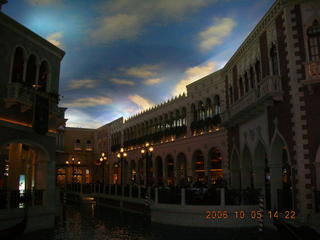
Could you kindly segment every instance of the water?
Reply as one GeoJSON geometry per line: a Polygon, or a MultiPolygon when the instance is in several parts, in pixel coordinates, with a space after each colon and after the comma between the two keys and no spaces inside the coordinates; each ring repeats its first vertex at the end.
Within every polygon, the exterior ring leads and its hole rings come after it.
{"type": "MultiPolygon", "coordinates": [[[[109,209],[97,209],[94,204],[80,205],[82,206],[68,205],[64,206],[63,213],[59,220],[57,221],[55,229],[43,231],[28,235],[23,237],[23,240],[81,240],[159,240],[180,239],[195,240],[203,239],[226,240],[257,239],[258,234],[257,229],[198,229],[182,227],[172,227],[156,224],[151,224],[141,216],[121,212],[109,209]]],[[[263,239],[270,239],[274,240],[278,239],[277,233],[272,231],[267,231],[263,239]]]]}

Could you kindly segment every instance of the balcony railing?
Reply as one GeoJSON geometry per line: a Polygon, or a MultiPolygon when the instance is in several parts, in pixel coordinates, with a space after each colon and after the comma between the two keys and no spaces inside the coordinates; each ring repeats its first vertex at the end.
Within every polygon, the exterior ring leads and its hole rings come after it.
{"type": "Polygon", "coordinates": [[[282,93],[281,78],[278,76],[266,76],[259,84],[256,89],[251,90],[242,97],[234,104],[227,110],[222,114],[222,120],[223,124],[227,124],[231,121],[239,122],[237,121],[243,121],[252,116],[262,111],[264,111],[266,104],[270,104],[271,100],[282,101],[282,93]]]}
{"type": "Polygon", "coordinates": [[[320,83],[320,61],[313,61],[305,63],[306,77],[305,83],[307,84],[320,83]]]}
{"type": "Polygon", "coordinates": [[[82,151],[82,147],[81,143],[74,143],[74,150],[77,151],[82,151]]]}

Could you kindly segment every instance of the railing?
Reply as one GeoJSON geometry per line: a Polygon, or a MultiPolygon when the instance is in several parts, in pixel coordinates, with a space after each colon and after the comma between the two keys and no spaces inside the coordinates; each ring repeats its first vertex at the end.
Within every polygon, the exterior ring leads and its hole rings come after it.
{"type": "Polygon", "coordinates": [[[81,143],[74,143],[74,150],[77,151],[81,151],[82,150],[82,146],[81,143]]]}
{"type": "Polygon", "coordinates": [[[111,196],[123,198],[126,197],[128,198],[145,199],[147,193],[154,203],[159,204],[192,205],[258,205],[260,190],[255,189],[239,190],[229,190],[222,188],[185,188],[175,187],[147,188],[142,186],[124,185],[125,186],[117,185],[107,185],[103,186],[103,184],[77,184],[71,184],[67,186],[67,190],[84,194],[103,194],[111,196]]]}
{"type": "Polygon", "coordinates": [[[21,192],[18,190],[0,190],[0,209],[8,209],[17,208],[21,207],[21,205],[27,204],[30,206],[38,206],[43,205],[43,194],[44,190],[40,190],[36,189],[38,190],[28,190],[21,192]]]}
{"type": "Polygon", "coordinates": [[[236,103],[231,106],[231,108],[222,114],[222,121],[225,122],[229,120],[233,117],[237,115],[241,112],[245,112],[244,110],[248,109],[251,107],[256,105],[257,103],[260,104],[260,100],[271,97],[276,100],[281,100],[282,89],[281,80],[280,76],[267,76],[258,84],[257,88],[253,89],[252,89],[239,99],[236,103]]]}

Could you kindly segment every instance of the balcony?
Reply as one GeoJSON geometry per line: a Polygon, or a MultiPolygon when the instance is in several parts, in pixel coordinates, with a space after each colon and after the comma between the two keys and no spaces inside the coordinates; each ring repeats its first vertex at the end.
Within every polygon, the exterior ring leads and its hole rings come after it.
{"type": "Polygon", "coordinates": [[[281,80],[280,76],[266,76],[260,83],[256,89],[252,89],[241,98],[227,110],[222,114],[222,123],[226,126],[238,123],[243,122],[262,113],[266,108],[268,106],[273,104],[273,101],[281,101],[283,93],[282,92],[281,80]]]}
{"type": "Polygon", "coordinates": [[[305,63],[306,79],[304,82],[307,85],[311,84],[320,83],[320,61],[312,61],[305,63]]]}
{"type": "Polygon", "coordinates": [[[82,147],[81,143],[74,143],[74,151],[82,151],[82,147]]]}
{"type": "Polygon", "coordinates": [[[66,108],[62,108],[58,107],[59,95],[54,93],[50,93],[38,91],[34,88],[27,86],[22,83],[9,83],[7,86],[7,91],[4,97],[5,104],[5,108],[9,108],[15,105],[20,106],[20,112],[23,113],[29,110],[32,111],[35,99],[37,95],[48,99],[49,107],[49,125],[55,127],[60,125],[65,122],[64,115],[66,108]]]}

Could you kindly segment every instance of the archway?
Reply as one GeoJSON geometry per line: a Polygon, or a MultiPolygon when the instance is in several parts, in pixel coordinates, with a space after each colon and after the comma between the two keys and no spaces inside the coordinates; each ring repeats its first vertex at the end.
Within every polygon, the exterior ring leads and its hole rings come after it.
{"type": "Polygon", "coordinates": [[[162,184],[163,186],[163,164],[162,159],[159,155],[156,159],[156,164],[155,162],[156,168],[156,174],[157,180],[157,184],[161,186],[162,184]]]}
{"type": "Polygon", "coordinates": [[[260,189],[262,190],[262,194],[264,194],[265,198],[265,205],[267,209],[271,209],[271,188],[270,169],[268,160],[268,156],[265,148],[261,141],[259,141],[256,147],[254,155],[253,167],[254,179],[254,184],[255,188],[260,189]]]}
{"type": "Polygon", "coordinates": [[[198,150],[194,152],[193,157],[193,165],[195,181],[204,183],[205,181],[205,169],[204,160],[204,156],[201,150],[198,150]]]}
{"type": "Polygon", "coordinates": [[[177,180],[178,180],[180,185],[184,185],[186,183],[187,171],[187,162],[186,155],[184,153],[180,152],[177,156],[177,180]]]}
{"type": "Polygon", "coordinates": [[[130,177],[131,183],[136,183],[137,181],[137,173],[136,164],[135,160],[131,160],[130,163],[130,177]]]}
{"type": "MultiPolygon", "coordinates": [[[[49,153],[40,145],[22,141],[14,141],[3,145],[0,148],[0,199],[5,199],[6,195],[10,194],[10,205],[6,207],[16,208],[24,204],[20,195],[28,196],[28,199],[36,205],[42,205],[44,199],[43,194],[47,192],[50,187],[47,183],[49,176],[48,175],[47,164],[49,160],[49,153]]],[[[54,175],[54,168],[52,172],[54,175]]]]}
{"type": "Polygon", "coordinates": [[[208,162],[210,170],[210,183],[213,184],[221,185],[222,183],[223,176],[222,163],[222,158],[220,150],[214,147],[209,150],[208,157],[208,162]]]}
{"type": "Polygon", "coordinates": [[[240,162],[239,157],[236,151],[234,150],[231,155],[230,167],[231,177],[231,188],[236,189],[241,189],[241,179],[240,162]]]}
{"type": "Polygon", "coordinates": [[[293,208],[292,186],[291,175],[292,174],[291,169],[291,165],[289,160],[288,147],[283,138],[282,139],[278,134],[274,139],[273,143],[271,147],[270,169],[271,187],[271,197],[272,207],[281,210],[289,210],[293,208]]]}
{"type": "Polygon", "coordinates": [[[48,82],[49,78],[49,66],[47,62],[45,61],[43,61],[40,66],[39,73],[39,81],[38,79],[39,89],[41,91],[46,91],[47,89],[48,82]]]}
{"type": "Polygon", "coordinates": [[[138,162],[138,168],[139,176],[138,174],[139,183],[140,185],[144,185],[144,174],[145,170],[144,167],[144,163],[143,159],[140,158],[138,162]]]}
{"type": "Polygon", "coordinates": [[[119,162],[118,164],[117,162],[113,164],[113,175],[112,179],[113,177],[112,182],[114,184],[120,184],[120,169],[119,162]]]}
{"type": "Polygon", "coordinates": [[[241,181],[242,185],[241,187],[244,189],[249,188],[253,188],[253,174],[252,163],[252,159],[250,151],[247,145],[245,145],[243,151],[242,155],[241,168],[241,177],[242,177],[241,181]]]}
{"type": "Polygon", "coordinates": [[[173,186],[175,184],[174,179],[174,160],[172,156],[171,155],[167,155],[166,160],[166,167],[167,179],[167,183],[169,186],[173,186]]]}

